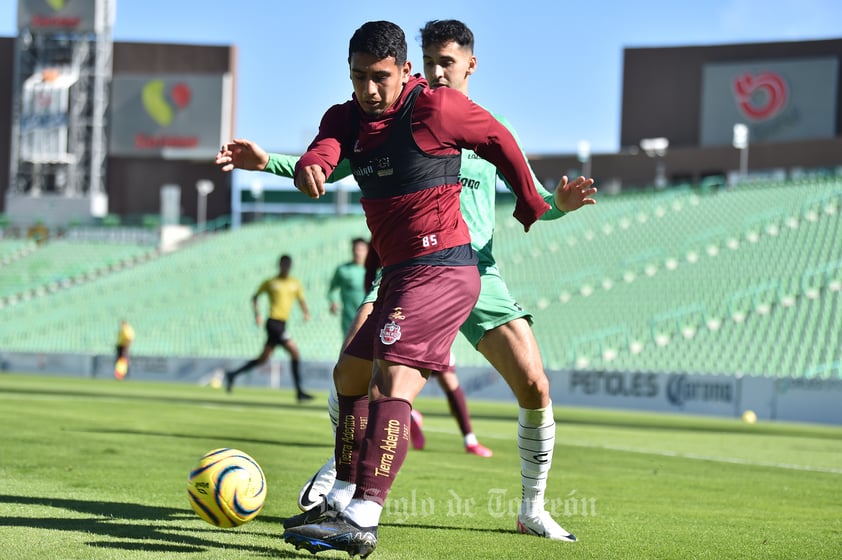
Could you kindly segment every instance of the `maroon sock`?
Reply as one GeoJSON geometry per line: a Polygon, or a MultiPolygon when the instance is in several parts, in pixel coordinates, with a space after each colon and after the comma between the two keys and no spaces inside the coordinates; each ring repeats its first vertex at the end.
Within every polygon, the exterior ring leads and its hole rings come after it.
{"type": "Polygon", "coordinates": [[[346,482],[353,482],[356,478],[360,447],[365,435],[369,412],[369,403],[367,395],[353,397],[337,395],[339,407],[339,421],[336,431],[335,455],[336,463],[337,479],[346,482]]]}
{"type": "Polygon", "coordinates": [[[453,391],[446,392],[446,396],[448,401],[451,413],[456,419],[463,436],[472,433],[472,428],[466,400],[464,393],[460,385],[453,391]]]}
{"type": "Polygon", "coordinates": [[[407,400],[387,397],[369,403],[369,424],[361,447],[356,489],[354,498],[370,500],[382,505],[408,452],[409,446],[409,429],[411,405],[407,400]]]}

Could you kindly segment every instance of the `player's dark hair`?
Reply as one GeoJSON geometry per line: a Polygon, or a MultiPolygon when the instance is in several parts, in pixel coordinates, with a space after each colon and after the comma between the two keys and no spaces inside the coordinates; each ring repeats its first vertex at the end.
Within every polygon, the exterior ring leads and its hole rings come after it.
{"type": "Polygon", "coordinates": [[[281,266],[285,265],[289,265],[292,263],[292,259],[290,255],[285,254],[280,257],[279,262],[281,266]]]}
{"type": "Polygon", "coordinates": [[[472,53],[474,49],[474,36],[469,27],[460,20],[432,20],[427,22],[424,27],[420,30],[421,44],[422,49],[425,49],[431,45],[438,44],[445,44],[452,41],[464,48],[468,48],[472,53]]]}
{"type": "Polygon", "coordinates": [[[364,24],[356,30],[349,43],[349,51],[348,55],[349,61],[354,53],[362,53],[369,54],[379,59],[394,57],[397,65],[401,66],[407,61],[407,45],[404,32],[400,27],[390,21],[371,21],[364,24]]]}
{"type": "Polygon", "coordinates": [[[353,238],[351,242],[352,246],[353,246],[359,243],[368,244],[368,242],[364,239],[360,237],[355,237],[357,238],[353,238]]]}

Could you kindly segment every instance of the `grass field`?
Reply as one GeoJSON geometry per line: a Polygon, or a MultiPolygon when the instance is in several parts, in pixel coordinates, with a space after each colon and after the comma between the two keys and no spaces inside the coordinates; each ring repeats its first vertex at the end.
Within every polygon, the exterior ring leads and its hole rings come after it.
{"type": "MultiPolygon", "coordinates": [[[[496,453],[490,460],[466,455],[444,401],[419,399],[417,406],[425,415],[427,450],[410,453],[390,496],[379,531],[380,543],[372,559],[711,558],[842,558],[842,428],[791,424],[743,424],[737,420],[556,408],[557,434],[554,466],[548,489],[548,505],[562,525],[581,539],[575,544],[557,543],[513,532],[519,495],[519,461],[515,444],[517,407],[510,403],[470,402],[476,433],[496,453]]],[[[297,406],[290,392],[242,388],[229,395],[214,389],[184,385],[0,374],[0,556],[4,559],[150,559],[310,558],[281,541],[281,519],[298,512],[295,503],[299,487],[333,451],[323,395],[313,405],[297,406]],[[252,455],[262,465],[268,479],[268,499],[258,519],[237,529],[218,529],[202,522],[191,510],[186,497],[186,475],[199,456],[212,448],[234,446],[252,455]]],[[[316,558],[348,558],[344,553],[326,552],[316,558]]]]}

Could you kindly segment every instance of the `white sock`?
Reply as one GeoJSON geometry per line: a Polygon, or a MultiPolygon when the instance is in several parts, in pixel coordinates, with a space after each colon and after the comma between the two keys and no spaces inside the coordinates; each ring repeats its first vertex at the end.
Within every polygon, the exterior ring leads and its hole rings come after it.
{"type": "Polygon", "coordinates": [[[332,488],[326,497],[327,502],[333,506],[337,511],[342,511],[347,508],[352,499],[356,489],[356,484],[349,482],[336,479],[332,488]]]}
{"type": "Polygon", "coordinates": [[[328,408],[329,416],[333,432],[335,434],[338,426],[339,416],[339,407],[337,391],[334,384],[331,385],[328,397],[328,408]]]}
{"type": "Polygon", "coordinates": [[[464,436],[464,442],[466,446],[471,445],[475,445],[479,442],[476,436],[473,432],[464,436]]]}
{"type": "Polygon", "coordinates": [[[536,516],[544,511],[544,500],[548,474],[551,467],[555,440],[555,426],[551,402],[546,408],[536,409],[519,408],[518,446],[521,459],[522,493],[521,513],[527,516],[536,516]]]}
{"type": "Polygon", "coordinates": [[[344,514],[360,527],[373,527],[378,525],[383,508],[383,506],[371,500],[353,499],[344,511],[344,514]]]}

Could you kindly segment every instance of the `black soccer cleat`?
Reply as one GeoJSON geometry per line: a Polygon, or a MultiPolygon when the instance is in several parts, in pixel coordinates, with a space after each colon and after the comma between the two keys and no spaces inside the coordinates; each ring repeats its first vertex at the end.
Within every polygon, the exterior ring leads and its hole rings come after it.
{"type": "Polygon", "coordinates": [[[343,514],[338,513],[317,524],[304,525],[285,530],[283,536],[285,541],[298,549],[302,548],[314,554],[326,550],[336,550],[348,552],[351,557],[358,555],[363,559],[369,556],[377,546],[377,527],[360,527],[343,514]]]}
{"type": "Polygon", "coordinates": [[[335,518],[338,513],[323,497],[322,501],[312,508],[302,513],[286,518],[283,522],[284,529],[289,529],[305,525],[318,524],[329,519],[335,518]]]}

